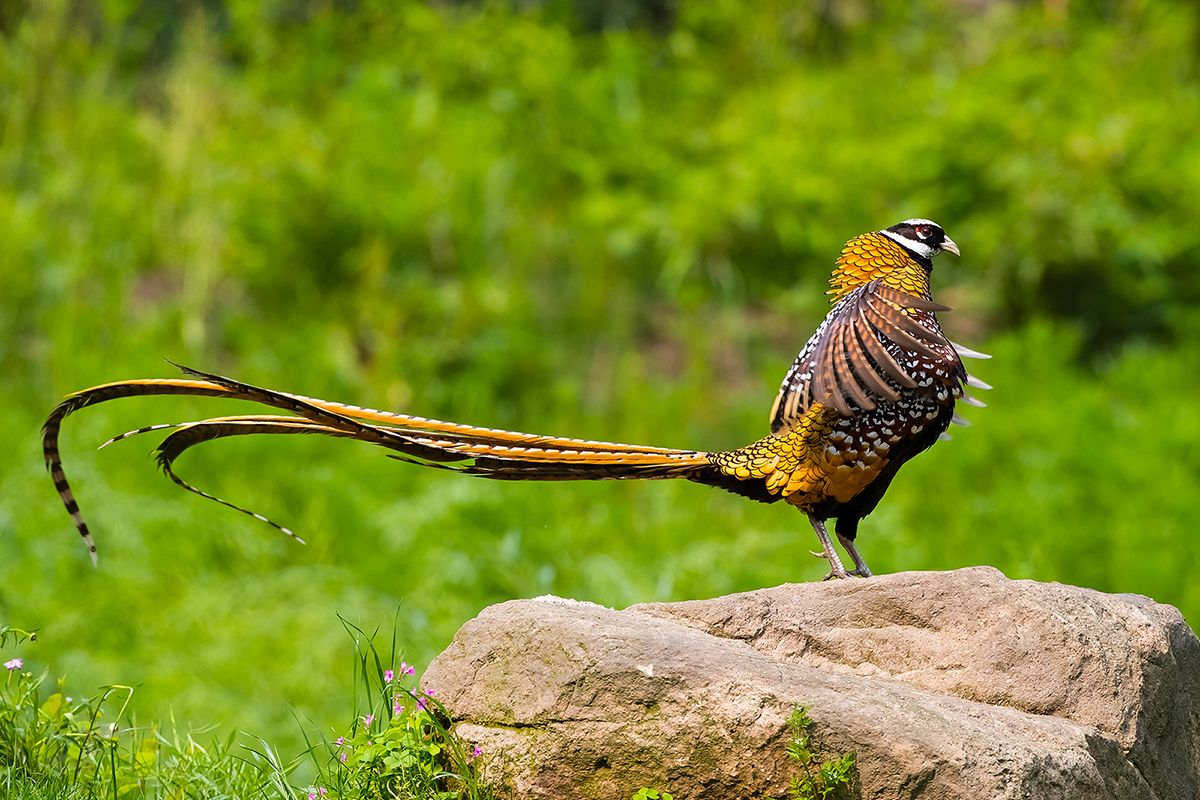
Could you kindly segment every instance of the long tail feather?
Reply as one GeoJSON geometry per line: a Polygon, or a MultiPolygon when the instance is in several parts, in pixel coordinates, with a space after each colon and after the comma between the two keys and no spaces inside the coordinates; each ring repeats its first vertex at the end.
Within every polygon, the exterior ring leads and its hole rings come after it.
{"type": "Polygon", "coordinates": [[[256,401],[292,412],[318,422],[327,422],[326,413],[339,420],[378,422],[407,431],[441,434],[445,437],[455,436],[479,444],[514,445],[566,450],[660,454],[678,454],[678,449],[553,436],[482,427],[373,409],[268,389],[221,376],[181,366],[186,373],[206,379],[204,383],[221,386],[233,396],[256,401]]]}
{"type": "MultiPolygon", "coordinates": [[[[259,513],[198,488],[174,472],[174,462],[186,449],[205,441],[237,435],[260,434],[319,434],[337,437],[350,437],[352,434],[300,418],[259,415],[255,416],[217,418],[171,426],[178,429],[165,439],[156,450],[156,459],[161,469],[175,484],[188,491],[264,522],[303,544],[304,540],[289,528],[259,513]]],[[[146,430],[131,432],[131,436],[146,430]]]]}
{"type": "Polygon", "coordinates": [[[103,446],[151,431],[174,430],[157,448],[158,462],[170,479],[182,488],[256,518],[294,537],[294,532],[259,514],[195,487],[174,472],[174,463],[189,447],[211,440],[249,434],[313,434],[353,439],[393,450],[397,459],[493,479],[506,480],[575,480],[685,478],[703,481],[713,467],[706,452],[541,435],[487,428],[371,409],[272,390],[181,366],[190,379],[150,379],[103,384],[68,396],[51,413],[44,425],[43,446],[46,462],[61,499],[96,563],[96,546],[63,471],[58,441],[63,420],[77,410],[114,399],[150,395],[189,395],[219,397],[255,402],[297,415],[244,415],[207,419],[194,422],[144,426],[109,439],[103,446]]]}
{"type": "Polygon", "coordinates": [[[347,432],[302,418],[267,416],[242,416],[203,420],[182,425],[162,442],[157,451],[160,465],[168,467],[187,449],[207,441],[241,435],[260,434],[319,434],[362,441],[402,453],[398,459],[494,479],[580,480],[683,477],[697,468],[710,466],[707,454],[699,451],[673,450],[658,455],[618,450],[613,452],[501,445],[473,441],[464,434],[446,434],[434,437],[378,426],[368,426],[368,432],[347,432]]]}
{"type": "Polygon", "coordinates": [[[684,477],[709,463],[700,454],[682,451],[670,456],[652,456],[627,452],[603,453],[503,447],[469,442],[463,434],[442,434],[447,438],[435,439],[380,427],[369,439],[360,433],[338,430],[304,418],[261,415],[217,418],[167,426],[150,426],[124,434],[118,439],[168,427],[177,429],[157,448],[157,462],[170,479],[182,488],[262,521],[298,539],[292,531],[261,514],[200,489],[174,472],[174,463],[187,449],[207,441],[235,436],[257,434],[317,434],[365,441],[402,453],[391,457],[408,462],[500,480],[576,480],[684,477]],[[577,455],[587,460],[562,462],[577,455]],[[520,458],[537,459],[529,464],[520,458]],[[479,457],[478,452],[496,453],[479,457]]]}
{"type": "Polygon", "coordinates": [[[93,564],[97,564],[97,552],[95,542],[81,513],[73,492],[63,470],[58,441],[61,425],[67,416],[88,406],[114,399],[144,395],[177,394],[209,396],[219,396],[229,393],[226,388],[207,382],[165,379],[161,380],[134,380],[100,385],[68,396],[51,412],[43,426],[43,447],[44,459],[59,497],[86,545],[93,564]]]}

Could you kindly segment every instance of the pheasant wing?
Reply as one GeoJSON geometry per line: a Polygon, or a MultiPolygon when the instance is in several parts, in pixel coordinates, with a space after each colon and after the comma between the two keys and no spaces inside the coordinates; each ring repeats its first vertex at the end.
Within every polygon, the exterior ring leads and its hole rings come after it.
{"type": "Polygon", "coordinates": [[[879,403],[897,401],[902,390],[914,388],[918,382],[909,365],[919,359],[955,373],[962,369],[956,352],[933,321],[932,312],[950,310],[946,306],[897,290],[876,279],[846,296],[833,309],[797,359],[782,386],[772,411],[772,431],[779,431],[796,423],[813,403],[819,403],[845,416],[874,409],[879,403]]]}

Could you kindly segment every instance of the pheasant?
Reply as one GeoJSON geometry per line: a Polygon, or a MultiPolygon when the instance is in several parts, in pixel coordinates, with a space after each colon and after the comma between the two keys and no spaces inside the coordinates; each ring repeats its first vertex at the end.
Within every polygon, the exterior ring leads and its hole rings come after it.
{"type": "Polygon", "coordinates": [[[966,372],[961,357],[988,357],[950,341],[943,334],[935,313],[949,310],[930,299],[930,277],[935,256],[946,251],[959,255],[958,247],[939,225],[927,219],[912,219],[852,238],[841,251],[829,283],[832,307],[787,372],[770,413],[770,433],[736,450],[710,452],[566,438],[501,430],[370,409],[268,389],[181,366],[186,378],[129,380],[100,385],[68,395],[50,414],[42,429],[45,460],[58,493],[95,563],[96,547],[63,470],[57,439],[63,420],[74,411],[109,400],[144,395],[196,395],[253,401],[283,413],[228,416],[177,424],[147,426],[110,439],[106,444],[150,431],[172,430],[156,449],[158,462],[169,478],[183,488],[257,518],[295,537],[286,527],[192,486],[174,471],[174,463],[188,448],[210,440],[249,434],[315,434],[360,440],[385,448],[402,461],[498,480],[686,479],[767,503],[783,500],[807,514],[830,568],[826,579],[873,574],[855,545],[859,522],[874,510],[901,466],[937,441],[956,417],[955,402],[984,405],[965,394],[965,386],[991,388],[966,372]],[[835,534],[855,566],[848,572],[833,545],[825,524],[836,518],[835,534]]]}

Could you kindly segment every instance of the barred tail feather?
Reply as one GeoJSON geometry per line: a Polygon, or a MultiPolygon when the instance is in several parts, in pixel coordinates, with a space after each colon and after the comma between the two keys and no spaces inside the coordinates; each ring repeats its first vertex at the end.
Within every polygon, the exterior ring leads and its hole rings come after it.
{"type": "MultiPolygon", "coordinates": [[[[253,416],[218,418],[170,426],[178,429],[162,442],[156,450],[156,459],[160,467],[170,480],[185,490],[261,521],[304,545],[304,540],[289,528],[259,513],[198,488],[174,472],[174,462],[186,449],[205,441],[237,435],[265,434],[321,434],[336,437],[347,437],[351,434],[300,418],[260,415],[253,416]]],[[[128,434],[133,435],[149,429],[141,429],[128,434]]]]}
{"type": "Polygon", "coordinates": [[[191,394],[211,396],[226,394],[228,390],[211,383],[187,380],[136,380],[101,385],[68,396],[51,412],[43,426],[43,451],[45,463],[61,501],[72,519],[76,528],[86,545],[93,564],[97,563],[97,549],[63,469],[58,439],[63,421],[71,414],[85,407],[116,398],[153,394],[191,394]]]}
{"type": "Polygon", "coordinates": [[[203,498],[214,502],[249,516],[274,528],[301,544],[306,544],[305,540],[289,528],[271,519],[264,515],[247,508],[238,505],[194,486],[174,472],[170,465],[163,465],[163,470],[169,479],[178,486],[203,498]]]}
{"type": "Polygon", "coordinates": [[[170,479],[182,488],[256,518],[294,537],[290,530],[261,515],[199,489],[174,472],[174,462],[186,449],[206,441],[248,434],[313,434],[355,439],[393,451],[402,460],[497,480],[571,480],[683,478],[718,485],[722,483],[705,452],[550,436],[480,427],[359,407],[272,390],[181,366],[188,379],[143,379],[104,384],[67,396],[50,414],[43,428],[43,447],[46,462],[59,495],[96,563],[96,546],[64,473],[57,440],[64,420],[77,410],[109,400],[148,395],[188,395],[218,397],[255,402],[296,415],[245,415],[207,419],[194,422],[145,426],[111,438],[100,447],[145,433],[173,429],[157,450],[158,462],[170,479]]]}
{"type": "Polygon", "coordinates": [[[674,454],[681,451],[670,448],[561,437],[483,427],[373,409],[268,389],[221,376],[178,365],[187,374],[205,379],[204,384],[223,386],[232,396],[256,401],[298,414],[318,422],[325,422],[329,420],[377,422],[406,431],[438,434],[444,438],[460,437],[476,444],[523,445],[532,447],[568,450],[654,454],[674,454]]]}
{"type": "Polygon", "coordinates": [[[96,450],[102,450],[118,442],[148,433],[181,428],[193,423],[184,422],[182,423],[168,423],[156,424],[140,427],[111,437],[98,446],[96,450]]]}
{"type": "Polygon", "coordinates": [[[173,482],[187,490],[260,520],[294,537],[292,531],[262,515],[195,487],[174,472],[174,463],[186,450],[201,443],[234,436],[257,434],[314,434],[365,441],[400,453],[392,457],[411,463],[494,479],[509,480],[557,480],[644,479],[690,477],[710,466],[705,454],[693,451],[673,451],[663,456],[624,452],[564,451],[544,448],[504,447],[469,441],[462,435],[439,439],[373,426],[369,436],[337,429],[303,418],[251,415],[203,420],[181,425],[161,443],[156,452],[159,465],[173,482]]]}
{"type": "MultiPolygon", "coordinates": [[[[353,407],[321,401],[310,403],[300,399],[183,367],[184,371],[202,379],[141,379],[115,382],[92,387],[69,395],[54,408],[43,425],[43,454],[56,490],[86,546],[93,563],[97,563],[97,548],[64,471],[58,441],[63,422],[68,416],[86,407],[121,398],[157,395],[181,395],[219,397],[252,401],[294,412],[334,430],[355,434],[367,440],[387,435],[376,433],[382,428],[358,422],[350,416],[338,412],[342,407],[353,412],[353,407]]],[[[155,425],[115,437],[105,444],[145,432],[161,429],[155,425]]]]}
{"type": "Polygon", "coordinates": [[[493,479],[552,480],[641,479],[688,477],[698,470],[712,466],[707,454],[699,451],[667,450],[663,453],[647,454],[620,450],[605,452],[502,445],[474,441],[462,434],[434,437],[372,425],[368,435],[335,429],[307,419],[263,415],[216,418],[182,425],[162,442],[157,451],[159,464],[166,469],[188,449],[203,442],[240,435],[261,434],[318,434],[367,442],[400,453],[392,457],[405,461],[493,479]]]}

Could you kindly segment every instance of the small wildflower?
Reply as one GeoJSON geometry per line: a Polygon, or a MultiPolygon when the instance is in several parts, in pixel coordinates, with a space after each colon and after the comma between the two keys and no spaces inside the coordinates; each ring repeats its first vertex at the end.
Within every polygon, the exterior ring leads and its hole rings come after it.
{"type": "Polygon", "coordinates": [[[406,662],[402,661],[400,666],[400,670],[402,674],[411,675],[415,674],[415,668],[406,662]]]}
{"type": "Polygon", "coordinates": [[[418,697],[417,700],[417,706],[423,711],[427,711],[427,706],[426,701],[424,697],[418,697]]]}
{"type": "Polygon", "coordinates": [[[402,714],[404,710],[403,705],[398,697],[394,700],[392,709],[394,716],[398,716],[402,714]]]}
{"type": "Polygon", "coordinates": [[[335,741],[336,746],[337,744],[339,747],[345,744],[345,739],[343,736],[339,736],[335,741]]]}
{"type": "Polygon", "coordinates": [[[392,669],[388,669],[384,671],[383,676],[385,682],[390,683],[394,680],[395,674],[392,669]]]}
{"type": "Polygon", "coordinates": [[[369,727],[373,723],[374,719],[373,714],[368,714],[362,717],[362,722],[365,727],[369,727]]]}
{"type": "Polygon", "coordinates": [[[340,763],[346,763],[348,755],[344,750],[338,754],[338,759],[340,763]]]}
{"type": "Polygon", "coordinates": [[[478,758],[483,753],[483,749],[477,744],[475,744],[472,749],[471,754],[472,758],[478,758]]]}
{"type": "Polygon", "coordinates": [[[3,664],[4,668],[10,671],[20,670],[23,666],[23,659],[19,656],[8,661],[3,664]]]}

